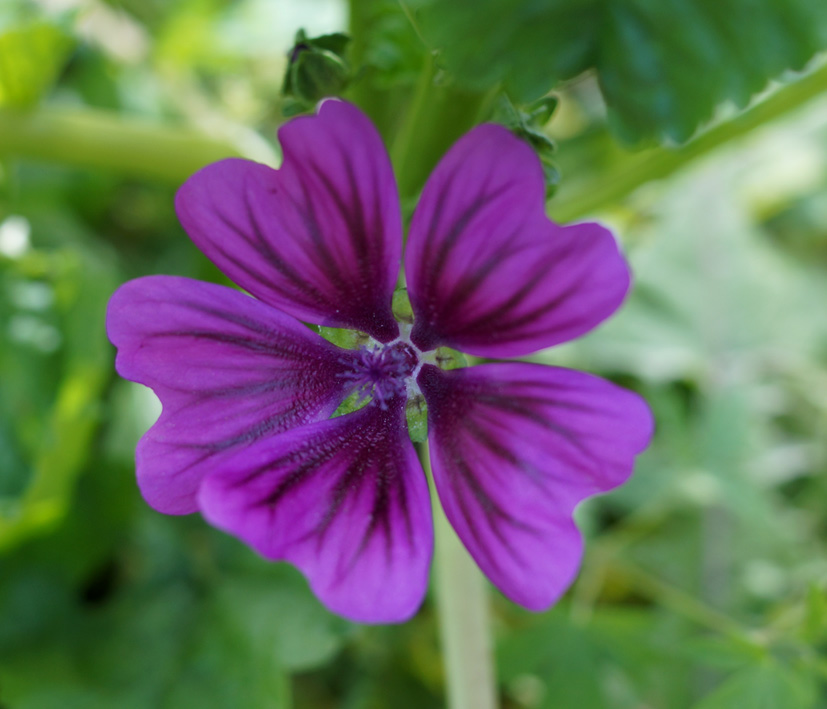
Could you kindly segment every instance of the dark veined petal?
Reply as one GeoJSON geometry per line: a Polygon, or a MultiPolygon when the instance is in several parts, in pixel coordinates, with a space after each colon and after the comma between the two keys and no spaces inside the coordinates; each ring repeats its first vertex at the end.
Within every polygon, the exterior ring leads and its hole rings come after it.
{"type": "Polygon", "coordinates": [[[107,316],[108,337],[118,349],[116,368],[122,377],[152,387],[164,406],[161,416],[137,446],[136,461],[138,483],[147,502],[157,510],[173,515],[197,511],[196,494],[202,478],[226,455],[285,429],[330,416],[346,394],[342,373],[348,369],[348,352],[334,347],[294,319],[242,293],[229,288],[178,277],[150,276],[125,283],[110,299],[107,316]]]}
{"type": "Polygon", "coordinates": [[[210,523],[239,537],[268,559],[292,561],[307,577],[314,592],[329,609],[353,620],[370,623],[404,621],[417,610],[425,593],[433,539],[427,482],[405,428],[404,402],[396,398],[385,411],[372,404],[350,414],[302,427],[261,442],[240,454],[204,482],[199,497],[202,512],[210,523]]]}
{"type": "Polygon", "coordinates": [[[649,408],[639,396],[596,377],[571,370],[522,363],[484,365],[444,372],[431,365],[425,365],[417,379],[428,403],[432,466],[435,484],[448,519],[482,570],[507,597],[533,610],[545,609],[556,601],[574,579],[582,554],[582,539],[571,517],[575,506],[583,499],[621,484],[631,474],[634,456],[647,446],[653,426],[649,408]]]}
{"type": "Polygon", "coordinates": [[[420,349],[429,350],[444,345],[479,356],[494,357],[519,356],[578,337],[596,326],[616,310],[629,288],[629,271],[611,233],[597,224],[589,223],[561,227],[548,220],[544,212],[544,184],[540,162],[529,146],[502,127],[488,124],[475,128],[451,148],[428,180],[412,220],[406,255],[407,283],[415,318],[411,339],[420,349]]]}
{"type": "Polygon", "coordinates": [[[190,178],[177,193],[176,208],[183,227],[199,248],[238,285],[264,301],[302,320],[319,324],[363,330],[384,343],[397,337],[398,328],[390,309],[401,256],[401,221],[396,185],[387,153],[371,121],[354,106],[336,99],[322,102],[317,115],[294,118],[278,130],[283,152],[283,164],[279,170],[241,159],[228,159],[205,167],[190,178]]]}

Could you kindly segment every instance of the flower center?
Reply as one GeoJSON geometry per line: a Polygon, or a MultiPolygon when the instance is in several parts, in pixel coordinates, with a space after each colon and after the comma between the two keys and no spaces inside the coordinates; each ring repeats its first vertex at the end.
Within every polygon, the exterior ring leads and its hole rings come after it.
{"type": "Polygon", "coordinates": [[[389,344],[372,347],[366,346],[360,347],[354,368],[339,375],[353,385],[361,400],[370,397],[383,409],[387,409],[387,403],[395,397],[407,395],[414,384],[414,379],[420,367],[420,359],[417,350],[409,343],[398,341],[389,344]]]}

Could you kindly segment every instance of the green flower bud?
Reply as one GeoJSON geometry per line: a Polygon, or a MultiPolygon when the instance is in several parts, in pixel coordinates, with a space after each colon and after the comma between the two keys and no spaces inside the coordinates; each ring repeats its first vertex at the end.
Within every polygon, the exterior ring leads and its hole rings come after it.
{"type": "Polygon", "coordinates": [[[289,62],[282,89],[282,93],[291,100],[287,102],[289,113],[298,113],[311,107],[323,98],[341,94],[350,79],[350,68],[344,56],[345,49],[349,39],[346,35],[340,34],[325,35],[310,39],[300,29],[296,36],[294,45],[288,54],[289,62]]]}
{"type": "Polygon", "coordinates": [[[342,92],[348,81],[349,70],[343,59],[326,50],[308,49],[300,52],[291,66],[291,83],[294,96],[305,103],[313,104],[325,97],[338,95],[342,92]]]}

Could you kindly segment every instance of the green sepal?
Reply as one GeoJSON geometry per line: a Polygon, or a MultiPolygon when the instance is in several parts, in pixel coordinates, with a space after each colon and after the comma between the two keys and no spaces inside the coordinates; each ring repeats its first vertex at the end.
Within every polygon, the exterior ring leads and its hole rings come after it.
{"type": "Polygon", "coordinates": [[[310,39],[305,38],[304,41],[313,47],[329,51],[338,56],[344,58],[347,46],[350,41],[350,37],[346,34],[342,33],[330,33],[332,34],[323,35],[310,39]]]}
{"type": "Polygon", "coordinates": [[[309,109],[305,104],[292,98],[285,98],[281,104],[281,109],[282,115],[286,118],[290,118],[299,115],[308,111],[309,109]]]}
{"type": "Polygon", "coordinates": [[[330,418],[335,418],[347,414],[352,413],[366,406],[371,400],[371,396],[366,396],[357,389],[348,395],[337,408],[330,418]]]}
{"type": "Polygon", "coordinates": [[[328,50],[313,49],[300,52],[291,66],[291,75],[292,91],[295,97],[310,105],[326,97],[339,95],[347,85],[349,70],[344,60],[328,50]]]}
{"type": "Polygon", "coordinates": [[[394,291],[392,302],[392,311],[393,315],[397,321],[410,324],[413,323],[414,316],[408,293],[406,288],[400,288],[394,291]]]}
{"type": "Polygon", "coordinates": [[[339,347],[346,349],[358,349],[370,342],[370,337],[366,334],[360,331],[322,326],[317,326],[318,332],[324,339],[339,347]]]}
{"type": "Polygon", "coordinates": [[[341,95],[351,78],[350,66],[345,58],[345,51],[350,37],[341,33],[328,34],[309,39],[303,30],[299,30],[296,35],[293,46],[288,54],[288,65],[282,85],[282,93],[287,99],[283,107],[285,114],[294,115],[310,109],[320,100],[326,97],[341,95]]]}
{"type": "Polygon", "coordinates": [[[502,94],[493,112],[493,120],[502,124],[518,137],[530,144],[540,159],[543,171],[546,190],[546,198],[550,198],[558,188],[560,181],[560,173],[552,158],[556,150],[556,145],[545,133],[542,129],[548,122],[559,104],[558,98],[552,96],[544,97],[523,107],[516,107],[506,94],[502,94]]]}
{"type": "Polygon", "coordinates": [[[468,363],[466,356],[462,353],[456,350],[446,347],[440,347],[435,352],[435,362],[438,367],[443,370],[450,370],[467,367],[468,363]]]}
{"type": "Polygon", "coordinates": [[[427,405],[424,398],[420,395],[408,399],[406,406],[406,418],[409,437],[415,443],[421,443],[426,441],[428,436],[427,409],[427,405]]]}
{"type": "Polygon", "coordinates": [[[550,158],[540,155],[541,163],[544,175],[546,199],[551,198],[556,192],[560,184],[561,178],[561,174],[555,163],[550,158]]]}
{"type": "Polygon", "coordinates": [[[535,126],[545,126],[550,120],[559,105],[559,99],[555,96],[545,96],[527,105],[525,109],[529,124],[535,126]]]}

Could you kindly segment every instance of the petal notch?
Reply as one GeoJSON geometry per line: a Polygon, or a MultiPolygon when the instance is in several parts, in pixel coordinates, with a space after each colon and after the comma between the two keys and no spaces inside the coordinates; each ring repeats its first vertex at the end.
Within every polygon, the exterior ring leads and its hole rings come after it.
{"type": "Polygon", "coordinates": [[[518,357],[578,337],[596,326],[619,307],[630,283],[628,268],[611,233],[595,223],[558,227],[545,216],[543,178],[539,160],[529,147],[502,127],[488,124],[475,128],[451,148],[427,182],[412,220],[406,258],[408,286],[415,317],[411,339],[420,349],[429,350],[444,345],[482,357],[518,357]]]}
{"type": "Polygon", "coordinates": [[[176,207],[181,224],[198,247],[234,282],[262,300],[308,322],[361,330],[386,343],[396,337],[399,331],[390,309],[401,256],[401,221],[396,185],[388,155],[374,126],[355,106],[334,99],[322,102],[317,115],[296,118],[279,128],[284,159],[279,170],[246,160],[228,159],[205,167],[190,178],[177,193],[176,207]]]}

